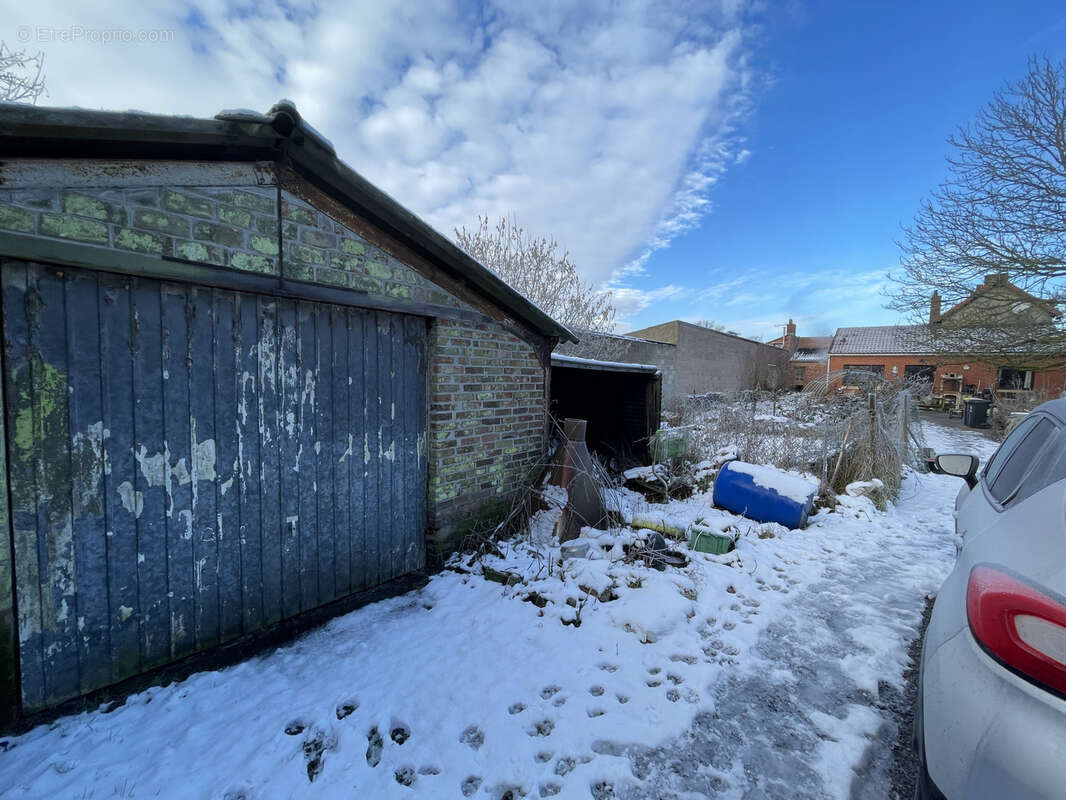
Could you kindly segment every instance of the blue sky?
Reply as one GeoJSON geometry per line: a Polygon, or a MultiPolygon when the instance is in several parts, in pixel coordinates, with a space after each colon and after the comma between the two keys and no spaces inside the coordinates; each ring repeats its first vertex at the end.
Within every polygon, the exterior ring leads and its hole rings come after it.
{"type": "Polygon", "coordinates": [[[945,173],[946,136],[976,113],[1003,82],[1024,75],[1028,55],[1066,56],[1066,6],[1059,2],[850,2],[746,0],[479,0],[263,0],[254,4],[215,0],[95,0],[0,0],[0,40],[45,52],[50,104],[210,116],[228,107],[266,110],[280,97],[290,97],[349,164],[446,234],[485,215],[513,214],[529,231],[551,235],[568,248],[587,281],[613,289],[623,332],[672,319],[711,319],[753,337],[772,338],[789,316],[805,335],[830,334],[837,326],[896,322],[884,307],[885,274],[895,266],[900,228],[945,173]]]}
{"type": "MultiPolygon", "coordinates": [[[[672,315],[688,319],[711,318],[751,335],[777,335],[775,326],[795,317],[801,335],[829,335],[838,325],[895,324],[898,315],[883,308],[883,275],[897,264],[900,225],[911,220],[920,200],[946,175],[947,135],[971,118],[1005,80],[1022,77],[1030,54],[1066,58],[1066,6],[1060,2],[858,3],[794,3],[792,13],[763,15],[764,28],[752,46],[761,88],[752,93],[752,111],[742,127],[750,157],[730,167],[710,195],[714,207],[699,227],[648,258],[646,273],[628,284],[647,293],[669,286],[686,288],[671,296],[672,315]],[[709,305],[699,288],[740,280],[739,284],[709,305]]],[[[657,301],[630,316],[636,328],[654,324],[668,309],[657,301]]]]}

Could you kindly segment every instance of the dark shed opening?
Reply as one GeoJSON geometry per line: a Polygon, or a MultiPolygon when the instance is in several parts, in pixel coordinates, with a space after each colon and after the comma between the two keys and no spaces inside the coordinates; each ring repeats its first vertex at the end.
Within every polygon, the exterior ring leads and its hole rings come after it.
{"type": "Polygon", "coordinates": [[[575,418],[587,420],[586,442],[590,449],[619,469],[650,462],[649,439],[659,427],[661,404],[661,374],[656,366],[592,360],[553,354],[551,374],[551,413],[555,419],[575,418]]]}

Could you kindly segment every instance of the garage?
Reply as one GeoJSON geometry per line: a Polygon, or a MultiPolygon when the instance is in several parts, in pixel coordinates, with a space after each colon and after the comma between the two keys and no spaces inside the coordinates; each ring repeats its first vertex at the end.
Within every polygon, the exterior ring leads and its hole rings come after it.
{"type": "Polygon", "coordinates": [[[292,104],[284,100],[263,113],[230,109],[212,118],[7,105],[0,112],[0,284],[3,336],[0,424],[0,627],[0,727],[34,718],[66,702],[91,703],[254,651],[365,602],[397,592],[442,563],[476,527],[504,516],[547,447],[548,364],[553,346],[576,337],[441,234],[353,170],[292,104]]]}
{"type": "Polygon", "coordinates": [[[10,259],[2,264],[5,411],[22,705],[27,710],[43,708],[258,630],[424,566],[427,464],[425,455],[427,319],[418,316],[10,259]]]}

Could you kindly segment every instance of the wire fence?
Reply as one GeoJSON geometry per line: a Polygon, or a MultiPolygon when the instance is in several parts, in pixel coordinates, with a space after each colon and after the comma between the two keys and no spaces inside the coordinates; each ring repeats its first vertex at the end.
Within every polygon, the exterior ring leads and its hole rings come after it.
{"type": "Polygon", "coordinates": [[[858,481],[881,481],[886,497],[896,496],[905,465],[921,468],[925,444],[917,404],[923,386],[853,374],[831,373],[813,382],[800,393],[778,393],[762,391],[687,396],[682,406],[678,427],[684,431],[690,456],[698,460],[729,450],[742,460],[810,473],[818,477],[827,491],[841,493],[848,484],[858,481]]]}

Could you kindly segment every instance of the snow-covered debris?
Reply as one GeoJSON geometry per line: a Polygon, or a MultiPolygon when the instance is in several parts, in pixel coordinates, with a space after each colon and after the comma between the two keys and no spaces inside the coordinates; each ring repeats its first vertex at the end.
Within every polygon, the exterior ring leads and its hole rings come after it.
{"type": "MultiPolygon", "coordinates": [[[[144,797],[280,798],[545,797],[743,796],[846,797],[855,773],[885,717],[875,700],[880,686],[901,686],[908,642],[915,635],[924,595],[936,589],[953,559],[951,507],[958,482],[940,476],[911,474],[904,485],[905,501],[881,514],[867,497],[843,497],[835,511],[820,510],[804,532],[758,524],[712,507],[707,492],[654,506],[654,515],[682,528],[697,522],[736,536],[736,550],[720,556],[688,551],[684,542],[669,543],[689,556],[687,567],[659,571],[632,557],[647,535],[631,528],[582,531],[590,557],[559,562],[559,546],[550,536],[561,505],[536,513],[528,536],[501,543],[499,556],[486,556],[480,563],[518,577],[514,586],[486,580],[466,561],[456,561],[423,589],[346,614],[278,649],[232,667],[137,693],[113,710],[82,712],[0,741],[0,797],[144,797]]],[[[621,488],[612,495],[639,515],[651,515],[649,503],[621,488]]]]}
{"type": "Polygon", "coordinates": [[[864,496],[869,496],[873,493],[885,491],[883,482],[876,478],[868,481],[856,481],[848,484],[845,488],[845,493],[849,496],[855,497],[864,496]]]}

